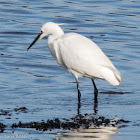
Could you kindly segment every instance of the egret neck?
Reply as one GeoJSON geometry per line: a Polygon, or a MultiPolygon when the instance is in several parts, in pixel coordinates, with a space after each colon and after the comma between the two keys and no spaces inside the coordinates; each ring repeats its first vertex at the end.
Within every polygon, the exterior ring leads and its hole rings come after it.
{"type": "MultiPolygon", "coordinates": [[[[62,29],[56,24],[52,25],[52,22],[50,26],[49,27],[49,28],[44,29],[43,27],[41,30],[46,30],[47,31],[47,35],[49,35],[48,40],[48,44],[52,43],[52,42],[61,36],[65,34],[64,33],[62,29]]],[[[44,27],[45,27],[45,26],[44,25],[44,27]]],[[[48,26],[47,25],[47,27],[48,27],[48,26]]]]}

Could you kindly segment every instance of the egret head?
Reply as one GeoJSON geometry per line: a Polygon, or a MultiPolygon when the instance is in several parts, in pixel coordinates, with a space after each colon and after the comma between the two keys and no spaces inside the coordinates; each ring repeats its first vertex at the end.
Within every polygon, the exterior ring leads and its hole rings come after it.
{"type": "Polygon", "coordinates": [[[52,36],[53,34],[54,38],[56,38],[64,34],[63,30],[58,26],[58,24],[52,22],[48,22],[44,24],[41,29],[38,35],[35,39],[30,45],[27,49],[28,50],[39,40],[46,36],[51,34],[52,36]]]}

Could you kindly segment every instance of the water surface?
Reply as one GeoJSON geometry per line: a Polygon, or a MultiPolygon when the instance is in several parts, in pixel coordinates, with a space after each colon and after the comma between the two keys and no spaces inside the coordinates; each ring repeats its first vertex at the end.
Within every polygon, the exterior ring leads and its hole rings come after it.
{"type": "MultiPolygon", "coordinates": [[[[26,0],[22,1],[14,0],[5,1],[1,0],[0,5],[0,11],[1,13],[0,20],[0,94],[1,100],[0,105],[0,109],[5,110],[9,110],[11,113],[11,120],[6,116],[0,115],[0,122],[7,124],[9,126],[13,123],[20,121],[24,122],[45,120],[55,118],[70,118],[77,114],[77,91],[74,77],[63,70],[53,59],[46,45],[46,38],[40,41],[27,52],[27,48],[39,32],[42,25],[46,22],[52,21],[58,23],[66,23],[60,27],[62,27],[65,33],[70,32],[77,32],[93,40],[106,54],[110,58],[121,73],[122,79],[122,85],[115,87],[105,81],[99,80],[95,81],[99,90],[98,106],[97,111],[98,115],[102,115],[112,118],[115,116],[131,121],[128,126],[115,131],[119,132],[110,136],[112,140],[120,140],[125,139],[129,140],[134,139],[138,139],[140,135],[138,131],[140,123],[140,89],[139,85],[140,59],[140,49],[139,45],[140,35],[140,1],[124,0],[99,0],[101,1],[83,0],[78,1],[68,0],[47,1],[45,0],[40,1],[26,0]],[[18,107],[22,107],[24,106],[28,109],[27,113],[17,113],[13,110],[18,107]],[[112,91],[119,94],[108,94],[112,91]]],[[[90,113],[88,114],[94,113],[93,88],[92,83],[89,79],[81,78],[80,80],[80,87],[82,95],[80,112],[81,114],[90,113]]],[[[28,135],[27,139],[44,139],[46,138],[51,139],[57,137],[55,131],[50,134],[43,133],[33,130],[20,129],[15,131],[15,135],[18,134],[28,135]]],[[[11,131],[6,130],[10,133],[11,131]]]]}

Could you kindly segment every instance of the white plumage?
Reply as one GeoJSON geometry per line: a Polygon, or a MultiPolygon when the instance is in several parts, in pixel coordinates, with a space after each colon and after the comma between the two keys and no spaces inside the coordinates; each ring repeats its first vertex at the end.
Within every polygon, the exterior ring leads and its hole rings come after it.
{"type": "MultiPolygon", "coordinates": [[[[104,79],[113,85],[119,85],[121,81],[121,77],[119,72],[118,71],[109,59],[95,43],[89,39],[79,34],[75,33],[68,33],[64,34],[63,30],[56,24],[52,22],[48,22],[42,26],[41,31],[37,37],[33,42],[28,48],[28,49],[37,41],[47,35],[49,35],[47,43],[50,51],[52,55],[55,59],[60,65],[62,67],[69,72],[75,76],[77,84],[78,92],[80,93],[78,82],[78,77],[87,77],[93,80],[94,78],[104,79]]],[[[97,90],[95,85],[94,87],[96,91],[97,90]]]]}

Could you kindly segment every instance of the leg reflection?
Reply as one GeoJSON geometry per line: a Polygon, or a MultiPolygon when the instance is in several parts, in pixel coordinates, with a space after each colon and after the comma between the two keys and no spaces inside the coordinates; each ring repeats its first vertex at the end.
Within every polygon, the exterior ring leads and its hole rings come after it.
{"type": "Polygon", "coordinates": [[[94,96],[94,114],[96,115],[98,111],[98,108],[97,110],[98,106],[98,97],[96,96],[94,96]]]}
{"type": "MultiPolygon", "coordinates": [[[[94,96],[94,114],[96,115],[98,111],[98,108],[97,110],[98,106],[98,100],[97,96],[94,96]]],[[[81,102],[81,98],[78,98],[77,111],[78,116],[80,114],[81,102]]]]}
{"type": "Polygon", "coordinates": [[[77,113],[79,116],[80,112],[81,104],[81,100],[79,98],[78,100],[77,109],[77,113]]]}

